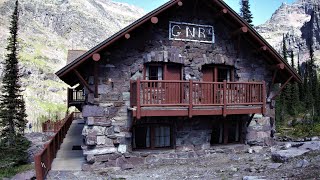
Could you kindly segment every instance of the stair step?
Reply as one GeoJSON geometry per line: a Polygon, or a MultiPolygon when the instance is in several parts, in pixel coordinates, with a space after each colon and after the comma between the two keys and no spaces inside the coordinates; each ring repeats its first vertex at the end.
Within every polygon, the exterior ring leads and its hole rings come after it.
{"type": "Polygon", "coordinates": [[[70,159],[66,158],[55,158],[52,164],[52,166],[51,170],[69,171],[76,170],[81,170],[82,163],[86,162],[85,161],[83,157],[81,158],[74,158],[70,159]]]}

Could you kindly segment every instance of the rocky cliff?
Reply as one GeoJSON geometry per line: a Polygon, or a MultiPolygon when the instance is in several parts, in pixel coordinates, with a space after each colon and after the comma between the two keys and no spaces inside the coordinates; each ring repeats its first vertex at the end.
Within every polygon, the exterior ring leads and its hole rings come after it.
{"type": "Polygon", "coordinates": [[[270,20],[263,24],[256,27],[257,31],[274,47],[280,52],[282,45],[282,38],[284,34],[287,38],[286,42],[289,49],[294,51],[295,55],[295,62],[297,62],[299,56],[301,62],[305,61],[309,58],[309,54],[308,45],[310,41],[310,37],[312,37],[314,44],[315,54],[319,64],[320,56],[320,15],[319,1],[315,0],[298,0],[292,4],[282,4],[279,9],[275,11],[270,20]]]}
{"type": "MultiPolygon", "coordinates": [[[[67,49],[80,49],[87,50],[96,45],[119,30],[140,17],[144,14],[143,10],[127,4],[118,3],[108,0],[20,0],[20,16],[19,27],[20,49],[21,72],[23,76],[22,80],[27,107],[28,120],[35,120],[38,116],[52,114],[57,111],[64,112],[66,109],[66,85],[57,78],[54,73],[66,64],[67,54],[67,49]]],[[[4,0],[0,0],[0,61],[3,61],[6,53],[5,49],[8,36],[9,36],[9,23],[14,5],[14,1],[4,0]]]]}

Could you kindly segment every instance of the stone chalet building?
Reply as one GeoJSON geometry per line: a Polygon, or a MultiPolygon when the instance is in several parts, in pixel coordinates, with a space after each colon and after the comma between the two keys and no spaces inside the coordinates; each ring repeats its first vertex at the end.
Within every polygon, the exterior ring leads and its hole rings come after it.
{"type": "Polygon", "coordinates": [[[301,82],[301,78],[276,51],[253,28],[225,3],[221,0],[171,0],[128,26],[69,63],[55,74],[72,88],[68,89],[68,107],[75,106],[81,111],[86,123],[83,130],[84,143],[82,147],[86,161],[83,165],[83,170],[97,170],[102,168],[117,167],[124,169],[145,163],[153,163],[162,159],[175,158],[193,158],[205,156],[209,149],[220,144],[239,143],[245,143],[251,145],[271,145],[273,141],[273,134],[275,126],[275,98],[281,91],[285,85],[291,82],[301,82]]]}

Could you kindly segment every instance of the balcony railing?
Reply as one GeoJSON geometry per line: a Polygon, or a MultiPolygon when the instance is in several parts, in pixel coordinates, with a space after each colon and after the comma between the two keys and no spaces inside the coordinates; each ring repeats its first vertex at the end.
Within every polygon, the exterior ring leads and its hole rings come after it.
{"type": "Polygon", "coordinates": [[[227,112],[227,107],[232,107],[233,109],[237,109],[237,107],[252,106],[261,106],[261,113],[265,113],[266,88],[265,87],[265,82],[214,82],[184,81],[170,81],[162,80],[158,81],[146,80],[139,80],[135,81],[131,81],[131,105],[136,111],[136,117],[140,118],[142,108],[161,107],[188,107],[190,118],[194,109],[198,107],[219,107],[222,109],[222,113],[224,116],[233,112],[227,112]]]}
{"type": "Polygon", "coordinates": [[[85,96],[84,95],[83,90],[69,89],[68,87],[68,102],[83,102],[85,100],[85,96]]]}

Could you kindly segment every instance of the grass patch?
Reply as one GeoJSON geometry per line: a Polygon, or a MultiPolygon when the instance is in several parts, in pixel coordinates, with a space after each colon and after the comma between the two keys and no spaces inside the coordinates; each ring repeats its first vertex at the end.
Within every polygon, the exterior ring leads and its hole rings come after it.
{"type": "Polygon", "coordinates": [[[34,169],[34,165],[32,164],[23,164],[25,165],[20,165],[9,167],[4,168],[0,168],[0,179],[6,178],[10,178],[19,173],[30,170],[34,169]]]}

